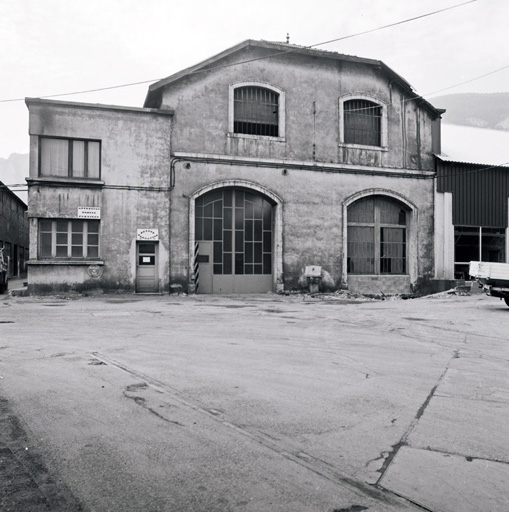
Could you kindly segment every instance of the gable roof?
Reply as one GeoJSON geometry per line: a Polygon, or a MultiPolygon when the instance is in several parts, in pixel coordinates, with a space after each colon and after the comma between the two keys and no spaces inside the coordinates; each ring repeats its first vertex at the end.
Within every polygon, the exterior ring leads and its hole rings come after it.
{"type": "Polygon", "coordinates": [[[271,50],[275,53],[270,55],[251,59],[246,61],[247,62],[269,58],[291,53],[321,58],[359,63],[379,68],[401,87],[405,93],[410,95],[437,119],[443,111],[439,111],[428,102],[416,94],[410,84],[381,61],[377,60],[346,55],[335,52],[314,49],[314,48],[279,42],[260,41],[248,39],[191,67],[187,68],[156,82],[150,86],[145,100],[144,107],[153,108],[158,108],[163,88],[189,75],[218,67],[220,62],[230,56],[247,48],[258,48],[271,50]]]}

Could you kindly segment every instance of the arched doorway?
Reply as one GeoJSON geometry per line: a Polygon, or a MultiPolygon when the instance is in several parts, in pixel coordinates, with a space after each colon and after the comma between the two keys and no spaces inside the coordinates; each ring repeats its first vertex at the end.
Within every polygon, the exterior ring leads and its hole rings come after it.
{"type": "Polygon", "coordinates": [[[194,262],[195,288],[197,293],[261,293],[273,290],[275,201],[269,197],[255,190],[239,186],[228,186],[211,190],[195,198],[194,207],[194,262]]]}

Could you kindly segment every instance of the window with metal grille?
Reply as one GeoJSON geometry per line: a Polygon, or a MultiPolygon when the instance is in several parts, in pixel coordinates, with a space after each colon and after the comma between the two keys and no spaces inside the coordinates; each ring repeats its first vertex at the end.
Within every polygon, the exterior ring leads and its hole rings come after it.
{"type": "Polygon", "coordinates": [[[272,90],[266,88],[255,86],[235,87],[234,94],[234,122],[233,129],[234,133],[253,135],[279,137],[279,94],[272,90]]]}
{"type": "Polygon", "coordinates": [[[100,179],[100,141],[72,139],[40,137],[40,146],[39,173],[42,176],[65,177],[63,178],[100,179]]]}
{"type": "Polygon", "coordinates": [[[391,199],[380,196],[373,196],[358,200],[348,208],[347,219],[347,272],[353,274],[406,274],[406,237],[407,211],[401,204],[391,199]]]}
{"type": "Polygon", "coordinates": [[[82,259],[99,257],[99,221],[93,220],[39,219],[39,237],[38,250],[40,258],[77,258],[82,259]]]}
{"type": "Polygon", "coordinates": [[[381,135],[382,123],[382,107],[373,102],[362,99],[353,99],[344,102],[343,108],[344,118],[344,143],[361,145],[378,146],[382,145],[381,135]]]}

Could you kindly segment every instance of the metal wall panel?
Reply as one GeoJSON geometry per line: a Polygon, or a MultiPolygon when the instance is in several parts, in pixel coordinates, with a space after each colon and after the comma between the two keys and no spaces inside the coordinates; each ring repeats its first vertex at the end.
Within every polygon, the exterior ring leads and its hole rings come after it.
{"type": "Polygon", "coordinates": [[[453,224],[465,226],[507,227],[508,219],[509,173],[509,168],[503,167],[493,167],[474,164],[442,161],[437,158],[437,192],[451,192],[453,196],[453,224]]]}

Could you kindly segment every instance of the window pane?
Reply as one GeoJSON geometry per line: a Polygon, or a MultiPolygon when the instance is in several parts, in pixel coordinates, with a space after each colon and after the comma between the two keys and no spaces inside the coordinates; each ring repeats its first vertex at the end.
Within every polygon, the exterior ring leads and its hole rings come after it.
{"type": "Polygon", "coordinates": [[[72,245],[82,245],[83,243],[83,234],[79,233],[73,233],[72,236],[72,245]]]}
{"type": "Polygon", "coordinates": [[[455,239],[455,262],[469,263],[471,261],[479,261],[479,227],[466,227],[456,226],[454,231],[455,239]]]}
{"type": "Polygon", "coordinates": [[[232,250],[232,232],[230,231],[224,231],[223,237],[224,249],[225,252],[231,252],[232,250]]]}
{"type": "Polygon", "coordinates": [[[244,257],[242,253],[238,253],[236,254],[235,255],[235,274],[240,275],[244,274],[244,257]]]}
{"type": "MultiPolygon", "coordinates": [[[[153,243],[140,243],[138,247],[138,253],[141,254],[155,254],[155,244],[153,243]]],[[[92,235],[89,235],[89,241],[91,240],[90,239],[92,235]]]]}
{"type": "Polygon", "coordinates": [[[232,274],[232,254],[230,253],[225,253],[224,255],[223,270],[223,274],[227,274],[228,275],[232,274]]]}
{"type": "Polygon", "coordinates": [[[56,248],[56,257],[67,257],[68,253],[68,249],[67,246],[61,246],[57,245],[56,248]]]}
{"type": "Polygon", "coordinates": [[[263,257],[263,274],[270,274],[272,273],[272,269],[271,265],[272,263],[271,254],[264,254],[263,257]]]}
{"type": "Polygon", "coordinates": [[[244,252],[245,256],[245,263],[252,263],[254,262],[253,257],[253,243],[251,242],[246,242],[245,244],[245,248],[244,252]]]}
{"type": "Polygon", "coordinates": [[[212,219],[208,218],[204,218],[204,225],[203,240],[211,241],[212,239],[212,219]]]}
{"type": "Polygon", "coordinates": [[[56,231],[59,232],[67,232],[68,228],[68,221],[56,221],[56,231]]]}
{"type": "Polygon", "coordinates": [[[57,231],[56,240],[56,244],[59,245],[67,245],[68,235],[67,233],[58,233],[57,231]]]}
{"type": "Polygon", "coordinates": [[[220,242],[214,242],[213,247],[213,262],[216,263],[222,263],[222,243],[220,242]]]}
{"type": "Polygon", "coordinates": [[[74,257],[83,257],[83,247],[81,246],[74,246],[73,244],[71,251],[71,256],[74,257]]]}
{"type": "Polygon", "coordinates": [[[366,100],[356,100],[344,101],[344,142],[355,144],[377,146],[381,146],[381,128],[382,108],[374,103],[366,100]]]}
{"type": "Polygon", "coordinates": [[[99,233],[99,221],[90,220],[87,222],[88,232],[89,233],[99,233]]]}
{"type": "Polygon", "coordinates": [[[266,136],[278,136],[279,132],[278,128],[279,122],[279,94],[266,88],[249,86],[236,88],[234,92],[234,132],[248,134],[266,136]]]}
{"type": "Polygon", "coordinates": [[[40,230],[48,232],[47,231],[51,232],[52,230],[52,221],[50,220],[41,220],[39,226],[40,224],[40,230]]]}
{"type": "Polygon", "coordinates": [[[482,261],[491,262],[505,262],[505,228],[486,228],[482,227],[482,261]]]}
{"type": "Polygon", "coordinates": [[[401,274],[405,273],[406,255],[405,230],[404,228],[381,228],[380,268],[380,273],[397,274],[401,274]]]}
{"type": "Polygon", "coordinates": [[[73,221],[72,222],[72,232],[75,233],[82,233],[83,231],[83,226],[84,222],[82,221],[75,220],[73,221]]]}
{"type": "Polygon", "coordinates": [[[348,207],[348,222],[363,223],[374,223],[374,216],[375,206],[374,197],[366,198],[357,201],[348,207]]]}
{"type": "Polygon", "coordinates": [[[100,143],[98,142],[88,141],[88,177],[91,178],[96,178],[96,179],[100,178],[100,143]]]}
{"type": "Polygon", "coordinates": [[[90,258],[98,258],[99,254],[98,251],[98,247],[91,247],[89,246],[87,250],[87,257],[90,258]]]}
{"type": "Polygon", "coordinates": [[[262,253],[263,255],[262,248],[262,243],[258,242],[254,244],[254,262],[257,263],[262,263],[262,253]]]}
{"type": "Polygon", "coordinates": [[[72,146],[73,146],[72,163],[72,176],[77,178],[85,176],[85,141],[73,141],[72,146]]]}
{"type": "Polygon", "coordinates": [[[347,226],[347,262],[348,272],[354,274],[375,274],[375,257],[374,227],[347,226]]]}
{"type": "Polygon", "coordinates": [[[44,232],[40,234],[40,256],[43,257],[50,257],[52,256],[51,251],[51,247],[52,237],[51,233],[46,233],[44,232]]]}
{"type": "Polygon", "coordinates": [[[56,176],[67,177],[69,165],[68,154],[69,141],[64,139],[58,139],[40,138],[41,151],[40,174],[44,176],[56,176]]]}

